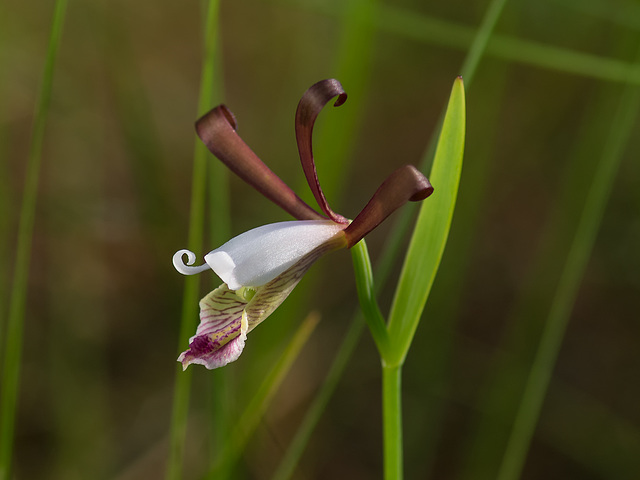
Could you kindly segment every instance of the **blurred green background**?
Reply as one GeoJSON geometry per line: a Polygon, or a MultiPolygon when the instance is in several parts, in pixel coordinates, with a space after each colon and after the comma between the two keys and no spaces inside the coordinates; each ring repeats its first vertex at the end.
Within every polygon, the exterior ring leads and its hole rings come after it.
{"type": "MultiPolygon", "coordinates": [[[[514,417],[598,163],[619,153],[621,161],[593,250],[580,285],[522,478],[640,479],[640,178],[638,126],[632,109],[629,134],[616,142],[616,112],[630,104],[624,88],[640,85],[640,66],[633,67],[640,44],[640,3],[630,0],[508,0],[475,73],[467,82],[467,141],[458,204],[445,257],[404,370],[405,478],[495,479],[514,417]]],[[[194,138],[203,47],[204,4],[196,1],[69,1],[54,78],[51,108],[47,120],[30,274],[15,441],[15,479],[160,479],[165,472],[177,352],[178,333],[184,278],[171,267],[172,253],[186,246],[194,138]]],[[[316,149],[319,177],[334,210],[353,218],[390,171],[406,163],[419,164],[490,1],[282,1],[221,0],[215,104],[223,101],[236,115],[241,136],[270,167],[303,196],[310,199],[298,161],[292,120],[301,94],[319,79],[337,77],[350,95],[346,105],[320,115],[316,149]]],[[[271,478],[308,406],[322,383],[358,305],[348,252],[341,251],[319,262],[283,306],[249,336],[244,354],[221,374],[195,366],[183,478],[203,478],[216,453],[213,393],[216,375],[225,375],[226,421],[233,425],[302,320],[316,309],[322,319],[243,453],[232,478],[271,478]]],[[[26,161],[54,3],[7,0],[0,5],[0,305],[3,348],[26,161]]],[[[293,478],[381,478],[380,360],[366,331],[302,458],[293,478]]],[[[288,217],[237,179],[230,178],[231,234],[288,217]]],[[[374,268],[394,227],[393,217],[368,238],[374,268]]],[[[395,274],[379,299],[387,312],[395,274]]],[[[202,293],[218,283],[210,274],[202,293]]]]}

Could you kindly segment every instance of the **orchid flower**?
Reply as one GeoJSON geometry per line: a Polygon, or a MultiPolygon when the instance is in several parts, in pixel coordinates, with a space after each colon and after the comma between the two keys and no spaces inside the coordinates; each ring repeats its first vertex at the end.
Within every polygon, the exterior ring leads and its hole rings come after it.
{"type": "Polygon", "coordinates": [[[320,81],[307,90],[300,101],[295,115],[295,131],[302,167],[308,183],[324,215],[317,212],[296,195],[283,181],[264,164],[236,133],[236,122],[232,113],[223,105],[216,107],[196,122],[196,132],[211,152],[237,175],[298,220],[265,225],[245,232],[205,255],[203,264],[195,267],[196,255],[188,250],[179,250],[172,258],[177,271],[188,276],[211,269],[225,282],[200,300],[200,322],[195,335],[189,339],[189,348],[178,357],[185,370],[191,364],[200,364],[209,369],[218,368],[236,360],[243,350],[247,334],[270,315],[287,297],[313,263],[321,256],[333,250],[352,247],[406,201],[420,201],[434,191],[428,180],[413,166],[404,166],[392,173],[382,184],[361,212],[351,221],[331,210],[319,184],[312,151],[312,130],[318,114],[331,99],[337,97],[334,107],[343,104],[347,97],[340,83],[333,79],[320,81]]]}

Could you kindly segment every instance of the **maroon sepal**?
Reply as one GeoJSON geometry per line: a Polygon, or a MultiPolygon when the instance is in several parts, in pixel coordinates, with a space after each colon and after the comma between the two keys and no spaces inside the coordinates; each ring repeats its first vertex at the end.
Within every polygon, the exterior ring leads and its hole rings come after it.
{"type": "Polygon", "coordinates": [[[333,98],[337,96],[334,106],[340,106],[346,101],[347,95],[339,81],[332,79],[328,79],[316,83],[305,92],[298,105],[295,118],[295,132],[301,162],[307,181],[318,204],[323,212],[334,222],[347,224],[348,220],[336,213],[330,208],[319,183],[312,150],[312,134],[315,121],[323,107],[333,98]]]}
{"type": "Polygon", "coordinates": [[[198,135],[210,151],[232,171],[266,197],[289,213],[295,218],[301,220],[317,220],[326,218],[308,205],[287,185],[271,170],[267,167],[238,135],[235,130],[236,124],[234,116],[224,105],[220,105],[206,114],[196,122],[196,130],[198,135]]]}
{"type": "Polygon", "coordinates": [[[405,165],[394,172],[384,181],[364,208],[345,230],[349,249],[377,226],[392,213],[408,201],[420,201],[432,194],[434,190],[428,179],[412,165],[405,165]]]}

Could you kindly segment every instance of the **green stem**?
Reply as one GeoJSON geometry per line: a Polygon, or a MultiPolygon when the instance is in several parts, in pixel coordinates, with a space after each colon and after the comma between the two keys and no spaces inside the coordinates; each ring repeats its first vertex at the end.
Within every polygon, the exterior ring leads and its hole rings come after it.
{"type": "Polygon", "coordinates": [[[46,122],[50,104],[54,69],[66,12],[67,0],[57,0],[55,7],[39,99],[37,106],[27,165],[26,179],[22,205],[20,214],[15,267],[10,303],[2,381],[2,391],[0,399],[0,480],[8,479],[10,475],[16,409],[19,385],[20,366],[29,269],[36,203],[42,154],[42,147],[46,122]]]}
{"type": "Polygon", "coordinates": [[[354,246],[351,249],[355,278],[359,301],[364,317],[368,325],[382,359],[385,359],[389,350],[389,336],[387,331],[386,322],[380,310],[375,297],[372,268],[365,240],[363,239],[354,246]]]}
{"type": "Polygon", "coordinates": [[[401,392],[401,364],[396,363],[390,366],[385,360],[389,357],[390,349],[390,340],[385,320],[381,313],[375,297],[371,264],[365,240],[363,239],[351,248],[356,283],[360,305],[364,316],[377,346],[382,360],[383,420],[384,466],[384,479],[389,480],[400,480],[402,476],[402,462],[403,454],[402,437],[401,392]]]}
{"type": "Polygon", "coordinates": [[[383,365],[382,370],[383,409],[384,475],[384,480],[401,480],[403,477],[403,459],[402,426],[401,381],[402,365],[383,365]]]}

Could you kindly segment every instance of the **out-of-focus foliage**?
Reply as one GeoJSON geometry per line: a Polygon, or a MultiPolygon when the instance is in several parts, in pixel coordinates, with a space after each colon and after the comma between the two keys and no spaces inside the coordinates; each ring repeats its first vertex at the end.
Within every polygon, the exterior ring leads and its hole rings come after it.
{"type": "MultiPolygon", "coordinates": [[[[183,280],[169,260],[186,241],[194,135],[200,76],[204,11],[200,2],[101,1],[69,2],[46,129],[26,317],[14,464],[17,478],[80,479],[88,478],[161,479],[166,461],[183,280]]],[[[605,146],[627,80],[640,85],[638,70],[629,70],[640,44],[639,6],[631,0],[508,1],[468,90],[465,160],[455,217],[443,261],[403,372],[406,478],[495,478],[524,385],[593,176],[605,146]]],[[[327,109],[318,120],[320,131],[343,114],[356,123],[347,163],[323,171],[323,152],[331,152],[330,137],[315,149],[319,176],[329,178],[332,207],[349,217],[358,212],[386,174],[405,163],[418,164],[489,1],[385,1],[376,10],[366,82],[356,75],[353,86],[339,76],[345,2],[222,0],[220,15],[223,97],[238,119],[240,135],[290,185],[303,185],[293,133],[294,108],[305,89],[322,78],[339,77],[351,98],[341,109],[327,109]]],[[[640,436],[640,330],[638,324],[640,274],[639,138],[631,135],[579,290],[522,478],[633,478],[639,476],[640,436]]],[[[337,252],[316,266],[283,306],[251,335],[241,359],[229,366],[228,421],[234,423],[280,355],[293,331],[311,310],[320,310],[322,321],[280,389],[243,456],[234,478],[270,478],[328,369],[358,304],[348,252],[337,252]]],[[[0,8],[0,338],[4,341],[4,329],[25,163],[53,5],[8,0],[0,8]]],[[[377,478],[381,469],[379,362],[371,339],[364,336],[303,457],[295,478],[377,478]]],[[[184,478],[200,478],[212,465],[211,385],[212,372],[194,368],[184,478]]],[[[232,233],[287,217],[239,181],[231,179],[232,233]]],[[[389,221],[367,238],[374,267],[394,222],[389,221]]],[[[386,314],[391,299],[384,295],[379,299],[386,314]]]]}

